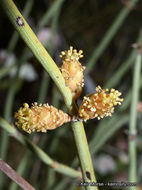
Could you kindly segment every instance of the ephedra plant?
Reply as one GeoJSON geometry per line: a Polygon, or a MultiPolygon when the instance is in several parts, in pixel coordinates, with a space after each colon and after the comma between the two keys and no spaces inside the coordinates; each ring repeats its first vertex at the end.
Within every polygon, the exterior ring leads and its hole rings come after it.
{"type": "MultiPolygon", "coordinates": [[[[78,139],[77,133],[80,135],[76,130],[77,126],[80,132],[80,126],[78,126],[78,121],[85,121],[96,118],[99,120],[104,117],[111,116],[114,111],[114,107],[117,105],[121,105],[123,99],[119,97],[121,94],[120,92],[114,89],[109,90],[107,89],[103,90],[99,85],[96,89],[96,93],[89,94],[84,97],[82,102],[79,107],[79,108],[76,112],[69,114],[65,113],[61,110],[59,110],[53,106],[48,104],[49,103],[44,104],[40,104],[34,103],[31,107],[26,103],[23,104],[23,108],[22,106],[15,115],[16,120],[17,120],[15,124],[20,128],[21,128],[28,133],[35,132],[33,131],[42,132],[48,132],[48,130],[52,130],[62,126],[64,123],[71,122],[76,122],[76,125],[74,129],[74,133],[78,139]]],[[[73,101],[77,99],[81,93],[84,85],[83,74],[84,68],[79,61],[82,56],[83,51],[81,50],[78,52],[71,47],[68,51],[63,51],[61,54],[61,58],[63,58],[63,64],[61,67],[61,72],[65,80],[65,84],[70,90],[72,94],[73,101]]],[[[81,141],[76,141],[78,147],[83,147],[81,141]]],[[[83,163],[83,158],[81,155],[80,159],[82,164],[82,173],[83,171],[83,167],[85,167],[83,163]]],[[[92,170],[90,173],[87,169],[85,173],[87,178],[91,181],[92,177],[88,178],[86,174],[88,171],[91,175],[93,168],[91,168],[92,170]]],[[[87,182],[84,176],[83,174],[83,182],[87,182]]],[[[86,163],[87,168],[89,163],[86,163]]],[[[97,185],[96,187],[91,187],[97,189],[97,185]]],[[[80,156],[82,153],[80,151],[80,156]]]]}
{"type": "MultiPolygon", "coordinates": [[[[70,47],[70,50],[62,51],[60,56],[62,60],[62,64],[60,68],[58,68],[53,60],[38,40],[27,23],[14,4],[11,0],[3,0],[2,3],[6,13],[16,29],[27,45],[31,50],[35,56],[49,74],[55,83],[59,90],[63,96],[66,105],[69,111],[66,113],[51,105],[49,105],[47,101],[43,104],[33,103],[30,107],[26,102],[15,114],[17,128],[18,127],[29,133],[34,132],[34,131],[48,133],[48,130],[53,130],[61,126],[65,123],[70,122],[72,123],[72,128],[75,141],[76,144],[82,171],[82,175],[83,181],[88,182],[96,182],[94,171],[86,137],[84,130],[83,123],[91,119],[97,118],[99,120],[104,117],[111,116],[116,106],[121,104],[124,99],[120,98],[121,94],[120,92],[114,89],[103,89],[99,86],[97,86],[95,92],[92,92],[92,94],[86,94],[83,99],[78,108],[75,103],[79,98],[82,93],[84,85],[84,72],[85,68],[80,62],[80,60],[83,56],[83,50],[78,51],[70,47]]],[[[85,189],[97,189],[97,187],[91,187],[89,186],[85,189]]]]}
{"type": "MultiPolygon", "coordinates": [[[[87,120],[96,118],[99,120],[104,117],[111,116],[114,111],[114,106],[122,104],[120,103],[124,100],[118,96],[122,95],[120,92],[114,89],[109,90],[107,89],[103,90],[99,85],[96,89],[96,93],[89,94],[84,96],[83,100],[78,109],[77,113],[71,115],[63,112],[64,111],[58,109],[51,105],[51,106],[47,103],[42,105],[42,104],[33,103],[31,107],[26,103],[23,104],[23,107],[20,108],[16,114],[15,112],[15,117],[17,120],[15,123],[18,127],[29,133],[36,131],[39,132],[47,132],[47,130],[52,130],[57,128],[68,122],[87,121],[87,120]]],[[[76,49],[73,50],[73,46],[67,51],[63,51],[60,57],[63,58],[63,63],[61,67],[61,72],[65,80],[66,87],[67,85],[72,92],[73,100],[77,99],[81,93],[84,85],[83,72],[85,68],[81,64],[79,61],[79,58],[83,57],[81,49],[78,53],[76,49]]]]}

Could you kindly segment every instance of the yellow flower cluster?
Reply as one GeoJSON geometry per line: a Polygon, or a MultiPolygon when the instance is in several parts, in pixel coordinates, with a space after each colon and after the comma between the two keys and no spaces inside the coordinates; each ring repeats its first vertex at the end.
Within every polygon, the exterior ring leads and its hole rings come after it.
{"type": "MultiPolygon", "coordinates": [[[[86,121],[90,119],[96,118],[100,119],[104,117],[111,116],[114,111],[114,106],[120,105],[124,99],[120,98],[121,94],[118,90],[112,89],[110,91],[107,89],[103,90],[99,85],[96,89],[96,93],[94,93],[84,96],[83,100],[79,108],[77,116],[73,116],[71,119],[71,116],[56,108],[47,104],[40,104],[34,103],[31,107],[26,103],[19,109],[17,113],[15,113],[16,123],[17,127],[21,128],[25,131],[29,133],[36,131],[46,132],[47,130],[51,130],[63,125],[65,123],[72,121],[82,120],[86,121]]],[[[83,70],[84,72],[85,66],[84,68],[78,60],[83,57],[81,49],[78,53],[77,50],[70,47],[69,51],[62,51],[60,57],[62,58],[62,62],[61,71],[64,78],[66,84],[70,89],[73,95],[73,98],[76,99],[79,97],[82,91],[82,88],[84,85],[83,70]]]]}
{"type": "Polygon", "coordinates": [[[17,122],[15,123],[17,126],[17,127],[21,128],[28,133],[34,132],[35,130],[38,132],[45,132],[48,130],[52,130],[66,123],[71,121],[71,117],[67,114],[60,110],[52,106],[50,106],[47,104],[43,104],[37,105],[39,104],[35,103],[30,107],[29,106],[26,102],[25,104],[24,102],[23,107],[20,108],[16,114],[15,112],[15,117],[17,120],[17,122]]]}
{"type": "Polygon", "coordinates": [[[63,76],[65,80],[66,85],[69,87],[73,95],[74,99],[77,99],[80,95],[82,91],[82,88],[84,85],[83,70],[84,72],[85,67],[80,64],[79,59],[83,57],[82,53],[84,52],[81,49],[79,52],[71,46],[69,50],[67,51],[62,51],[60,57],[62,58],[62,62],[61,71],[63,76]]]}
{"type": "Polygon", "coordinates": [[[99,119],[104,117],[111,116],[114,111],[114,106],[119,105],[121,105],[121,101],[122,103],[123,99],[118,97],[122,94],[120,92],[114,89],[112,89],[111,88],[110,93],[108,89],[102,90],[103,89],[99,86],[97,87],[96,88],[96,93],[90,94],[84,97],[82,102],[79,108],[79,112],[78,113],[80,118],[83,118],[84,121],[86,121],[89,119],[98,118],[98,121],[99,119]]]}

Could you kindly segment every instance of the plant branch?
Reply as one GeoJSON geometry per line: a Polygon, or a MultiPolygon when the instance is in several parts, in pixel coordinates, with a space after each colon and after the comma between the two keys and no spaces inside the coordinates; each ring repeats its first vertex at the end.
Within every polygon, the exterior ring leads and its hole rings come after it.
{"type": "MultiPolygon", "coordinates": [[[[140,85],[141,67],[141,49],[138,49],[137,52],[136,61],[134,67],[133,80],[132,95],[131,104],[130,115],[129,132],[129,164],[130,162],[129,169],[129,181],[132,182],[137,182],[137,167],[136,144],[136,138],[137,132],[136,125],[137,111],[137,107],[140,90],[140,85]]],[[[133,190],[137,189],[135,188],[137,187],[131,187],[128,189],[133,190]]]]}
{"type": "Polygon", "coordinates": [[[7,176],[17,183],[21,188],[22,186],[22,189],[27,190],[34,190],[36,189],[29,184],[29,183],[16,173],[16,171],[14,170],[7,164],[2,160],[0,158],[0,170],[4,172],[7,176]]]}
{"type": "Polygon", "coordinates": [[[63,164],[61,164],[55,161],[51,158],[41,149],[35,144],[30,141],[27,137],[19,133],[14,127],[10,125],[7,121],[0,117],[0,126],[8,132],[12,136],[15,138],[24,145],[25,145],[40,158],[40,160],[51,167],[56,171],[65,175],[67,175],[71,177],[81,177],[81,176],[80,172],[73,169],[63,164]]]}
{"type": "Polygon", "coordinates": [[[13,2],[12,0],[2,0],[2,4],[4,9],[10,20],[21,37],[27,45],[31,50],[34,55],[44,68],[49,74],[56,84],[63,96],[66,104],[70,109],[70,112],[73,108],[73,104],[72,95],[68,87],[66,87],[64,78],[63,77],[60,71],[54,61],[50,56],[46,50],[40,42],[28,24],[13,2]],[[24,25],[23,26],[19,26],[16,21],[18,17],[20,18],[24,25]],[[68,96],[65,95],[67,94],[68,96]]]}
{"type": "MultiPolygon", "coordinates": [[[[31,50],[37,59],[42,65],[49,74],[54,81],[63,96],[66,105],[70,113],[70,114],[74,114],[76,110],[76,108],[74,104],[71,92],[68,87],[66,87],[64,78],[63,77],[60,71],[53,60],[39,41],[29,26],[26,21],[16,7],[12,0],[2,0],[2,5],[7,15],[14,26],[20,35],[27,45],[31,50]],[[23,24],[22,26],[19,26],[16,21],[17,21],[17,18],[21,18],[20,19],[23,24]]],[[[75,122],[77,123],[73,123],[72,128],[79,157],[79,158],[81,162],[81,167],[83,174],[83,178],[85,182],[96,182],[94,174],[92,162],[85,133],[83,125],[81,122],[75,122]],[[88,175],[87,176],[88,172],[90,177],[87,177],[88,175]]],[[[86,189],[93,189],[97,190],[98,188],[96,187],[86,186],[86,189]]],[[[64,170],[64,168],[61,169],[64,170]]]]}

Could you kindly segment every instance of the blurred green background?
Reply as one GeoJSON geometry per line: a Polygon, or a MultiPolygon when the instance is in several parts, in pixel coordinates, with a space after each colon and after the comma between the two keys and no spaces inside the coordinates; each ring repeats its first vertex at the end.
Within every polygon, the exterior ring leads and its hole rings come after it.
{"type": "MultiPolygon", "coordinates": [[[[97,85],[110,88],[114,88],[122,92],[122,97],[125,99],[121,107],[116,109],[112,117],[103,119],[99,121],[95,119],[85,123],[85,128],[92,156],[98,182],[119,181],[128,182],[128,168],[129,164],[128,153],[128,134],[130,111],[130,106],[132,101],[132,84],[134,65],[136,57],[136,49],[131,46],[142,39],[141,33],[142,17],[142,2],[139,0],[132,8],[130,1],[111,0],[107,1],[103,0],[77,0],[44,0],[40,1],[26,0],[28,1],[16,0],[15,3],[26,18],[28,23],[54,59],[58,66],[62,65],[59,55],[62,50],[67,50],[71,45],[78,50],[82,49],[84,53],[84,57],[80,62],[86,67],[85,76],[85,85],[83,93],[77,103],[79,105],[83,95],[94,92],[97,85]]],[[[67,111],[62,98],[52,81],[22,40],[14,30],[12,25],[0,6],[0,92],[0,115],[10,123],[14,125],[14,113],[25,102],[30,104],[34,102],[45,103],[47,102],[65,111],[67,111]]],[[[9,136],[7,132],[0,128],[0,157],[4,160],[31,184],[37,189],[43,190],[56,189],[82,189],[74,184],[79,180],[70,178],[55,172],[47,166],[34,154],[26,147],[22,145],[15,139],[9,136]]],[[[45,134],[39,133],[35,133],[30,136],[19,130],[41,148],[55,160],[77,168],[79,168],[76,158],[76,150],[71,130],[70,124],[67,124],[62,127],[53,131],[49,131],[45,134]]],[[[142,108],[141,95],[139,95],[139,101],[137,107],[137,145],[138,185],[140,190],[142,183],[142,153],[141,142],[142,129],[141,118],[142,108]]],[[[0,189],[5,190],[15,190],[20,189],[5,176],[1,175],[0,189]]]]}

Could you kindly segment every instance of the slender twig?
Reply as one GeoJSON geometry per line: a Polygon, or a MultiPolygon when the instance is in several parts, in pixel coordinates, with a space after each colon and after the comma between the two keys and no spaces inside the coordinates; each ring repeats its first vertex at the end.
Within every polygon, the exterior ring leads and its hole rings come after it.
{"type": "MultiPolygon", "coordinates": [[[[65,103],[71,115],[76,112],[76,109],[74,105],[72,96],[71,92],[68,87],[66,87],[64,78],[63,77],[60,71],[53,60],[42,45],[41,44],[31,29],[21,14],[16,7],[12,0],[1,0],[4,9],[10,20],[22,38],[38,60],[49,74],[54,81],[64,98],[65,103]],[[17,24],[17,18],[21,18],[20,19],[22,26],[17,24]]],[[[83,178],[85,182],[89,182],[91,181],[96,182],[95,176],[94,174],[92,162],[85,133],[83,125],[80,121],[75,123],[74,122],[72,127],[76,145],[81,165],[81,167],[83,174],[83,178]],[[88,172],[90,177],[87,176],[88,172]]],[[[87,186],[86,189],[97,189],[99,188],[95,187],[87,186]]]]}
{"type": "MultiPolygon", "coordinates": [[[[8,120],[10,120],[11,115],[12,111],[13,102],[15,95],[16,90],[17,78],[18,75],[16,74],[11,82],[9,90],[7,95],[5,108],[4,111],[4,117],[8,120]]],[[[6,131],[4,131],[2,132],[1,145],[1,149],[0,154],[2,159],[5,159],[7,151],[9,140],[8,135],[6,131]]],[[[15,31],[13,34],[8,46],[7,54],[6,59],[8,59],[10,55],[16,46],[17,42],[18,42],[19,36],[17,32],[15,31]]],[[[19,62],[14,63],[8,67],[4,68],[1,72],[1,76],[0,77],[4,77],[7,73],[8,74],[12,67],[18,66],[18,63],[23,61],[23,57],[25,57],[26,56],[22,56],[19,62]]],[[[24,16],[27,17],[31,9],[33,4],[33,0],[27,0],[27,1],[24,8],[23,13],[24,16]]],[[[0,175],[1,182],[0,184],[1,189],[3,185],[2,175],[0,175]]],[[[26,51],[23,52],[26,54],[26,51]]]]}
{"type": "MultiPolygon", "coordinates": [[[[5,111],[4,115],[7,120],[9,120],[11,116],[13,102],[15,94],[16,86],[17,76],[15,76],[11,83],[6,100],[6,103],[4,113],[5,111]]],[[[8,144],[9,140],[8,135],[6,131],[4,131],[2,132],[1,145],[1,149],[0,154],[2,159],[5,159],[8,146],[8,144]]],[[[17,32],[15,31],[13,34],[11,39],[8,45],[8,47],[6,59],[8,59],[10,55],[16,46],[17,42],[18,42],[19,36],[17,32]]],[[[0,78],[4,77],[5,75],[9,73],[9,72],[13,67],[18,66],[19,62],[23,62],[23,58],[25,58],[26,53],[27,52],[25,48],[24,53],[25,55],[22,55],[20,61],[16,62],[9,66],[1,70],[0,74],[0,78]]],[[[23,13],[24,16],[27,17],[31,9],[33,4],[33,0],[28,0],[30,1],[27,1],[24,8],[23,13]]],[[[0,184],[1,189],[3,185],[3,179],[2,181],[3,176],[4,175],[0,174],[1,183],[0,184]]],[[[27,59],[30,56],[26,56],[27,59]]]]}
{"type": "Polygon", "coordinates": [[[65,86],[65,81],[61,73],[53,60],[45,49],[40,42],[29,26],[28,24],[15,5],[12,0],[2,0],[1,2],[6,13],[14,26],[29,48],[30,48],[34,55],[42,65],[46,71],[47,71],[58,87],[60,91],[64,97],[66,105],[70,108],[70,112],[73,108],[73,104],[72,95],[68,87],[65,86]],[[17,18],[21,18],[22,21],[24,25],[23,26],[19,26],[16,21],[17,21],[17,18]],[[67,96],[67,98],[65,94],[69,95],[67,96]]]}
{"type": "MultiPolygon", "coordinates": [[[[22,64],[25,57],[26,52],[24,50],[23,53],[23,57],[22,55],[19,61],[18,60],[19,66],[16,62],[16,65],[18,65],[18,69],[16,74],[12,80],[10,86],[9,90],[8,91],[7,97],[6,98],[6,102],[4,110],[4,116],[6,120],[10,121],[11,116],[12,112],[12,108],[16,91],[16,85],[18,81],[17,80],[18,75],[20,66],[22,64]]],[[[8,145],[8,136],[4,130],[1,141],[1,145],[0,154],[2,159],[5,159],[8,145]]]]}
{"type": "MultiPolygon", "coordinates": [[[[57,5],[58,9],[56,11],[56,15],[55,13],[52,19],[51,27],[51,31],[52,35],[50,45],[50,47],[47,43],[48,50],[52,56],[53,54],[54,56],[54,36],[57,35],[58,21],[58,17],[59,19],[60,12],[62,5],[62,4],[64,0],[58,1],[56,2],[60,2],[58,6],[57,5]]],[[[51,189],[52,189],[53,186],[56,180],[55,174],[56,175],[55,171],[50,168],[49,168],[47,172],[47,175],[45,188],[46,190],[51,189]]],[[[52,94],[53,92],[52,105],[54,105],[56,107],[58,107],[59,100],[57,88],[54,85],[52,89],[53,90],[52,94]]],[[[58,143],[58,136],[57,136],[60,131],[60,130],[56,132],[54,136],[54,141],[51,141],[49,149],[49,153],[51,154],[51,150],[53,150],[55,144],[55,147],[58,143]]],[[[44,97],[46,93],[45,94],[45,90],[41,88],[40,95],[41,93],[43,97],[44,97]]],[[[45,17],[46,19],[47,19],[50,12],[47,12],[49,13],[44,15],[46,16],[42,19],[44,20],[45,17]]],[[[46,81],[46,83],[49,83],[49,76],[46,81]]],[[[51,6],[53,7],[56,5],[54,4],[51,6]]],[[[46,72],[45,74],[47,74],[46,72]]]]}
{"type": "MultiPolygon", "coordinates": [[[[103,146],[112,136],[116,131],[120,129],[123,125],[129,122],[129,117],[128,115],[120,116],[122,115],[114,117],[109,121],[105,122],[105,124],[101,125],[101,123],[98,127],[99,131],[95,131],[89,144],[91,154],[93,155],[97,153],[103,146]],[[120,117],[121,119],[118,122],[118,120],[120,117]]],[[[76,157],[73,161],[72,166],[75,167],[78,165],[78,161],[76,157]]]]}
{"type": "Polygon", "coordinates": [[[100,133],[96,134],[96,136],[93,136],[94,138],[93,137],[89,144],[91,150],[91,154],[96,154],[101,147],[103,147],[103,146],[106,142],[107,141],[112,137],[113,137],[113,136],[117,131],[118,130],[122,127],[127,123],[129,122],[129,116],[127,115],[121,115],[117,116],[113,121],[113,123],[112,121],[110,125],[110,122],[106,123],[106,125],[100,128],[102,128],[102,129],[100,133]],[[102,137],[104,138],[101,138],[102,137]]]}
{"type": "MultiPolygon", "coordinates": [[[[122,78],[126,72],[130,69],[131,65],[134,64],[137,51],[135,50],[137,49],[132,49],[132,50],[129,57],[128,57],[126,61],[125,60],[123,64],[122,62],[122,64],[118,69],[111,77],[107,83],[105,84],[104,88],[107,87],[105,88],[115,87],[122,78]]],[[[142,32],[141,30],[137,40],[137,43],[140,43],[142,39],[142,32]]]]}
{"type": "MultiPolygon", "coordinates": [[[[132,97],[132,90],[131,88],[128,92],[126,97],[127,97],[122,105],[119,109],[122,111],[126,110],[128,107],[131,101],[132,97]]],[[[142,86],[142,78],[141,76],[140,83],[141,88],[142,86]]]]}
{"type": "MultiPolygon", "coordinates": [[[[137,182],[137,166],[136,145],[136,138],[137,132],[136,125],[137,119],[136,121],[137,113],[137,107],[140,90],[140,84],[141,66],[141,60],[142,62],[141,55],[141,47],[138,47],[137,53],[136,60],[134,67],[133,80],[132,94],[131,105],[130,116],[129,133],[129,168],[129,181],[132,182],[137,182]]],[[[137,187],[131,187],[128,189],[133,190],[137,189],[135,188],[137,187]]]]}
{"type": "MultiPolygon", "coordinates": [[[[81,163],[83,175],[83,178],[85,182],[90,181],[90,180],[96,182],[96,179],[94,174],[93,176],[93,172],[92,161],[90,155],[88,144],[87,143],[86,145],[87,141],[85,133],[83,126],[83,123],[81,122],[73,122],[72,125],[73,134],[76,141],[77,148],[79,156],[80,161],[81,163]],[[88,180],[87,172],[88,174],[89,172],[90,179],[88,180]],[[83,143],[80,143],[81,142],[83,143]]],[[[98,189],[96,188],[98,187],[94,188],[94,189],[98,189]]]]}
{"type": "Polygon", "coordinates": [[[21,188],[22,186],[22,189],[27,190],[34,190],[36,189],[29,184],[29,183],[16,173],[16,171],[14,170],[7,164],[2,160],[0,158],[0,170],[4,172],[7,176],[17,183],[21,188]]]}
{"type": "MultiPolygon", "coordinates": [[[[54,190],[59,190],[68,189],[69,190],[69,188],[70,187],[64,188],[68,185],[66,184],[70,182],[67,180],[66,181],[64,180],[65,181],[62,180],[60,181],[59,182],[55,187],[54,185],[54,190]]],[[[74,185],[75,185],[75,184],[74,183],[74,185]]]]}
{"type": "Polygon", "coordinates": [[[16,66],[16,63],[14,63],[10,65],[1,69],[0,72],[0,79],[1,79],[7,75],[10,71],[10,70],[16,66]]]}
{"type": "MultiPolygon", "coordinates": [[[[19,69],[19,66],[16,74],[17,75],[15,75],[10,83],[10,87],[7,94],[6,101],[4,109],[4,118],[8,121],[10,121],[12,112],[13,104],[16,91],[17,81],[19,69]]],[[[5,160],[7,155],[7,153],[9,142],[9,138],[8,134],[4,129],[2,132],[1,144],[0,155],[3,160],[5,160]]],[[[1,181],[0,185],[1,189],[3,185],[3,179],[2,181],[3,176],[1,174],[0,176],[1,181]]]]}
{"type": "Polygon", "coordinates": [[[95,66],[96,63],[100,57],[103,53],[106,48],[109,44],[112,39],[120,27],[123,23],[126,18],[130,12],[132,7],[136,4],[138,0],[130,0],[129,5],[130,3],[130,7],[128,6],[123,7],[122,9],[114,21],[111,26],[108,30],[99,44],[93,51],[93,52],[88,61],[87,67],[86,69],[86,73],[90,72],[90,70],[91,70],[93,66],[95,66]]]}
{"type": "MultiPolygon", "coordinates": [[[[57,1],[53,2],[49,9],[48,9],[46,13],[45,12],[42,18],[41,18],[39,23],[41,23],[42,21],[42,24],[38,24],[41,26],[39,27],[38,25],[37,32],[40,28],[44,27],[44,25],[48,23],[51,16],[53,17],[51,26],[52,35],[54,36],[55,32],[56,31],[57,31],[56,27],[53,27],[52,26],[52,25],[55,26],[55,23],[57,27],[57,23],[55,18],[54,20],[54,17],[58,17],[60,15],[58,14],[54,14],[55,10],[57,12],[55,13],[59,12],[60,6],[61,6],[63,1],[62,2],[59,0],[60,2],[60,3],[57,1]],[[55,8],[56,4],[58,4],[58,8],[57,10],[53,8],[54,6],[55,8]]],[[[49,75],[48,76],[47,72],[43,71],[43,76],[40,87],[38,98],[38,103],[44,103],[45,101],[48,89],[50,80],[49,75]]],[[[20,175],[25,174],[25,172],[28,170],[25,168],[29,167],[30,162],[28,162],[28,151],[24,156],[24,157],[20,163],[20,165],[18,167],[17,171],[20,175]]],[[[51,168],[48,168],[48,172],[50,179],[47,183],[49,187],[49,183],[48,183],[56,179],[54,177],[50,175],[50,171],[56,175],[55,171],[51,168]]],[[[11,183],[10,185],[10,189],[8,190],[15,190],[17,186],[15,183],[11,183]]],[[[49,47],[48,43],[47,45],[47,49],[51,50],[51,46],[49,47]]],[[[57,138],[53,141],[54,145],[58,140],[55,140],[59,138],[57,138]]],[[[15,30],[14,35],[16,32],[17,36],[18,34],[15,30]]],[[[51,144],[49,148],[51,149],[51,144]]],[[[23,14],[24,16],[24,11],[23,14]]],[[[65,127],[64,129],[66,129],[65,127]]],[[[48,152],[50,152],[49,150],[48,152]]],[[[46,47],[46,44],[45,45],[46,47]]]]}
{"type": "MultiPolygon", "coordinates": [[[[19,175],[23,177],[23,174],[27,167],[27,163],[29,162],[30,157],[30,153],[31,152],[27,151],[24,156],[22,160],[18,166],[17,171],[16,171],[19,175]]],[[[16,190],[17,188],[17,184],[13,182],[12,181],[9,187],[9,190],[16,190]]]]}
{"type": "Polygon", "coordinates": [[[10,125],[7,121],[0,117],[0,126],[8,132],[9,134],[15,138],[24,145],[25,145],[40,158],[43,162],[51,167],[56,171],[65,175],[67,175],[71,177],[81,177],[81,176],[80,172],[65,165],[57,162],[55,161],[51,158],[42,150],[35,144],[31,142],[28,138],[18,132],[14,127],[10,125]]]}

